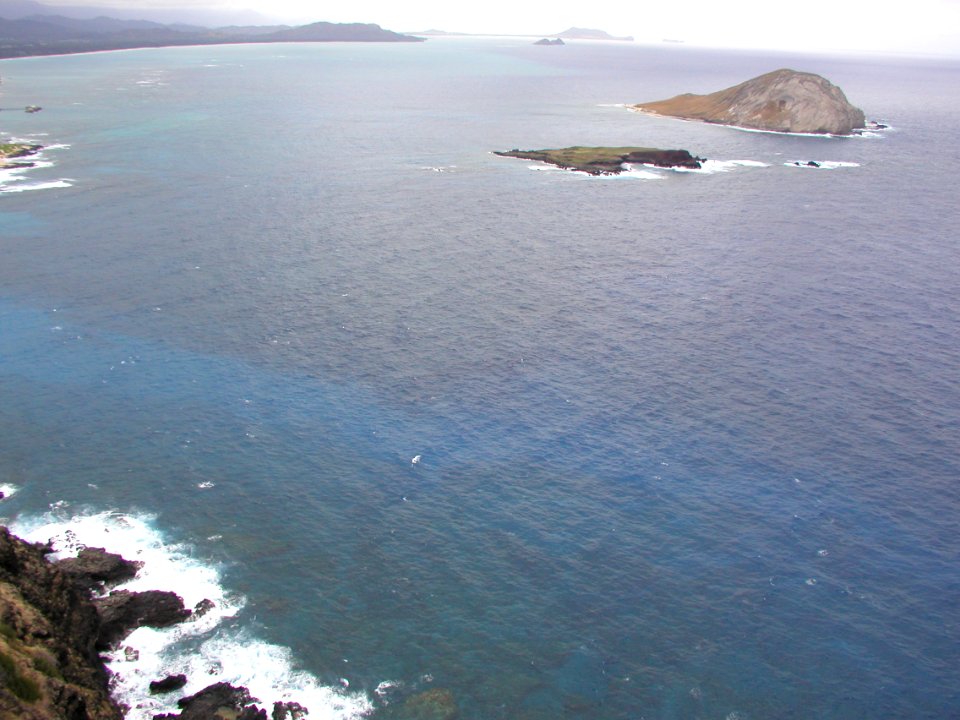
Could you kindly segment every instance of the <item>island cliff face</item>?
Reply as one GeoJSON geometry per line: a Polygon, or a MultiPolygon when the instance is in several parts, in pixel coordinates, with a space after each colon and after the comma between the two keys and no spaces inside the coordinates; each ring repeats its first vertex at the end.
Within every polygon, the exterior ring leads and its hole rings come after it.
{"type": "Polygon", "coordinates": [[[850,104],[841,89],[819,75],[786,69],[781,69],[757,77],[735,86],[706,95],[684,94],[665,100],[638,104],[633,108],[648,113],[761,130],[800,133],[848,135],[866,125],[863,111],[850,104]]]}

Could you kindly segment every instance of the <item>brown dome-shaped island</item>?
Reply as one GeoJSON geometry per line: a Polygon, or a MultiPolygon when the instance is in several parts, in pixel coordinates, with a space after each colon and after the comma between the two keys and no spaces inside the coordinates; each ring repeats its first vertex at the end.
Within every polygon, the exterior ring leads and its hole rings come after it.
{"type": "Polygon", "coordinates": [[[632,108],[647,113],[760,130],[798,133],[848,135],[865,126],[865,117],[863,111],[849,103],[843,92],[837,87],[819,75],[786,69],[781,69],[757,77],[735,86],[706,95],[684,94],[665,100],[637,104],[632,108]]]}

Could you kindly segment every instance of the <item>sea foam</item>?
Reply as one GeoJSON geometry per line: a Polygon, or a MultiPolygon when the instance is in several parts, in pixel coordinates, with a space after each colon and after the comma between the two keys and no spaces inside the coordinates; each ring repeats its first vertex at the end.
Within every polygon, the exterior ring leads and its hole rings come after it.
{"type": "Polygon", "coordinates": [[[213,602],[213,609],[170,628],[140,628],[129,634],[117,649],[105,655],[111,674],[111,691],[116,700],[129,708],[127,720],[149,720],[157,713],[177,712],[176,700],[218,681],[245,686],[269,713],[274,701],[297,702],[309,709],[311,720],[345,720],[362,717],[373,708],[369,698],[361,693],[345,693],[341,688],[326,686],[310,673],[297,669],[290,649],[260,640],[244,628],[230,622],[244,606],[246,599],[223,588],[219,566],[195,556],[192,546],[168,542],[155,526],[153,515],[98,512],[71,515],[57,509],[38,517],[20,517],[10,526],[15,534],[34,542],[53,541],[53,560],[74,556],[84,547],[102,547],[144,564],[134,579],[117,587],[133,591],[166,590],[178,593],[190,609],[205,599],[213,602]],[[182,672],[189,680],[181,694],[150,695],[149,682],[182,672]]]}
{"type": "Polygon", "coordinates": [[[784,163],[785,166],[794,167],[798,167],[812,169],[831,170],[841,168],[847,168],[860,167],[859,163],[839,161],[816,161],[817,165],[809,165],[807,161],[791,161],[784,163]]]}

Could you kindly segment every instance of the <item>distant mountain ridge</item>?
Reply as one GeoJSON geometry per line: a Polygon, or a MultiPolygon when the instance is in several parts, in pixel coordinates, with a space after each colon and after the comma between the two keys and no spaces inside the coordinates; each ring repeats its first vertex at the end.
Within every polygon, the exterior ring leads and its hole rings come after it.
{"type": "Polygon", "coordinates": [[[613,36],[602,30],[572,27],[564,31],[547,37],[553,37],[565,39],[607,40],[632,42],[635,39],[631,36],[625,36],[619,37],[613,36]]]}
{"type": "Polygon", "coordinates": [[[282,26],[234,26],[211,28],[180,23],[168,25],[147,20],[121,19],[110,17],[79,18],[60,15],[33,14],[14,19],[7,19],[2,16],[3,8],[11,6],[27,9],[40,4],[27,0],[0,0],[0,58],[86,52],[106,50],[185,45],[209,45],[244,42],[251,43],[298,42],[420,42],[424,39],[385,30],[376,24],[318,22],[298,27],[282,26]]]}

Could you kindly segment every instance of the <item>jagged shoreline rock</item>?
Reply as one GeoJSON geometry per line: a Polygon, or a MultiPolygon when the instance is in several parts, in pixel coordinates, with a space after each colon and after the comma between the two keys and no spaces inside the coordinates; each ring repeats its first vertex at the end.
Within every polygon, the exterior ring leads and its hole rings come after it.
{"type": "Polygon", "coordinates": [[[11,160],[31,156],[39,153],[43,149],[42,145],[26,143],[11,143],[0,143],[0,169],[7,169],[33,167],[35,163],[29,162],[8,162],[11,160]]]}
{"type": "Polygon", "coordinates": [[[96,646],[100,629],[100,618],[88,595],[72,578],[45,559],[49,548],[25,542],[0,526],[0,717],[28,720],[121,720],[122,713],[107,691],[108,673],[97,652],[96,646]]]}
{"type": "Polygon", "coordinates": [[[623,171],[625,164],[641,164],[667,168],[700,169],[705,159],[691,155],[688,150],[635,147],[593,147],[576,146],[559,149],[495,151],[495,155],[540,161],[555,165],[561,168],[583,172],[593,175],[603,175],[618,174],[623,171]]]}
{"type": "Polygon", "coordinates": [[[149,688],[151,694],[161,694],[170,692],[183,688],[187,682],[187,677],[183,674],[169,675],[158,681],[150,681],[149,688]]]}
{"type": "Polygon", "coordinates": [[[185,608],[181,597],[170,591],[156,591],[132,592],[125,590],[117,590],[102,598],[95,598],[93,602],[100,616],[101,624],[97,642],[99,648],[106,649],[115,645],[137,628],[144,626],[160,628],[170,626],[185,620],[192,615],[192,611],[185,608]]]}
{"type": "Polygon", "coordinates": [[[61,560],[56,564],[59,570],[75,578],[80,585],[91,590],[100,588],[107,584],[116,584],[133,578],[141,567],[142,563],[126,560],[118,554],[108,552],[102,548],[91,548],[87,547],[80,550],[77,557],[61,560]]]}
{"type": "Polygon", "coordinates": [[[841,89],[819,75],[787,69],[780,69],[751,79],[737,85],[707,95],[683,94],[664,100],[635,104],[632,109],[652,114],[767,131],[814,134],[851,135],[866,125],[864,112],[850,103],[841,89]]]}
{"type": "MultiPolygon", "coordinates": [[[[198,603],[194,611],[185,608],[181,597],[172,592],[115,590],[104,596],[92,597],[92,591],[132,578],[142,565],[100,548],[83,548],[76,558],[49,563],[50,545],[25,542],[0,525],[0,717],[27,720],[123,720],[124,709],[109,696],[109,673],[98,651],[116,645],[139,626],[165,627],[210,611],[215,605],[207,599],[198,603]]],[[[275,702],[270,717],[246,688],[220,681],[176,702],[182,712],[154,716],[160,720],[303,720],[309,710],[296,702],[275,702]]],[[[172,692],[187,685],[186,675],[169,675],[148,685],[153,694],[172,692]]],[[[137,651],[126,647],[130,656],[137,651]]]]}

